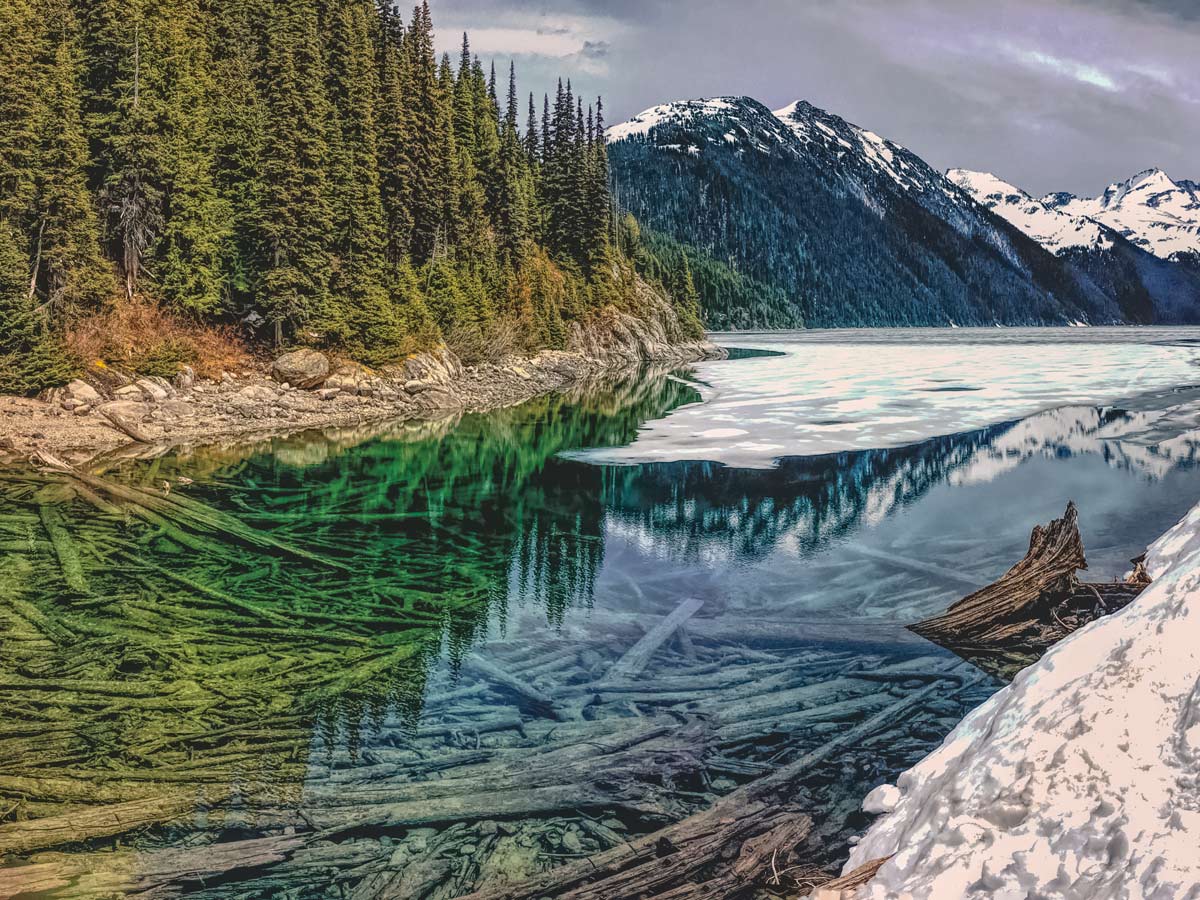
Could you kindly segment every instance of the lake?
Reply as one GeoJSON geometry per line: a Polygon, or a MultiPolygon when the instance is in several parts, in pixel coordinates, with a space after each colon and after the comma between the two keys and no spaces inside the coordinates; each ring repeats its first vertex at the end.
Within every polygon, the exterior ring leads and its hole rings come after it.
{"type": "Polygon", "coordinates": [[[738,358],[610,381],[490,414],[314,432],[250,444],[191,448],[149,458],[121,452],[94,461],[83,480],[13,468],[0,476],[0,894],[78,897],[142,890],[152,896],[451,898],[525,882],[686,817],[772,773],[796,770],[788,796],[814,820],[803,854],[816,867],[835,870],[866,823],[861,797],[921,758],[1000,684],[903,629],[995,579],[1024,554],[1031,529],[1077,502],[1091,580],[1113,578],[1200,498],[1200,329],[998,329],[718,335],[738,358]],[[885,724],[846,747],[836,738],[882,714],[885,724]]]}

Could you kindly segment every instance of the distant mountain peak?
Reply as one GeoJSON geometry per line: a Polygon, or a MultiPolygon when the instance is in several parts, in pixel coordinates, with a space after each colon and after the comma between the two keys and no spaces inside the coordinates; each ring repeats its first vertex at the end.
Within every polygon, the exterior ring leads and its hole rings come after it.
{"type": "Polygon", "coordinates": [[[708,115],[733,109],[736,102],[734,98],[717,97],[692,100],[679,100],[657,105],[642,112],[627,121],[606,129],[606,138],[610,143],[631,138],[648,136],[655,128],[674,122],[681,122],[704,115],[708,115]]]}
{"type": "Polygon", "coordinates": [[[1060,255],[1075,249],[1105,249],[1111,246],[1115,237],[1110,230],[1099,223],[1084,216],[1072,215],[1043,200],[1036,199],[1023,190],[993,174],[963,169],[950,169],[946,176],[980,203],[998,214],[1050,251],[1060,255]]]}
{"type": "Polygon", "coordinates": [[[1142,248],[1163,259],[1200,258],[1200,193],[1193,182],[1173,180],[1162,168],[1150,167],[1137,173],[1126,180],[1113,183],[1097,198],[1082,198],[1063,193],[1050,194],[1041,199],[1046,205],[1072,215],[1089,217],[1111,228],[1142,248]]]}
{"type": "Polygon", "coordinates": [[[656,106],[644,111],[628,121],[606,129],[606,139],[610,145],[630,140],[643,141],[661,151],[699,155],[708,147],[731,147],[741,153],[749,150],[768,154],[783,148],[787,141],[787,132],[782,123],[763,105],[749,97],[725,96],[687,100],[678,100],[656,106]]]}

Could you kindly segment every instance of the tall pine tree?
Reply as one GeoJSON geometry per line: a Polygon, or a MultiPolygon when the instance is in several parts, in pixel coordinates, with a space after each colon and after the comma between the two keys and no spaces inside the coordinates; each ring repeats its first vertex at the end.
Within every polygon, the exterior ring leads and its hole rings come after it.
{"type": "Polygon", "coordinates": [[[264,76],[268,125],[265,139],[262,217],[258,227],[264,243],[264,272],[259,289],[259,307],[274,329],[277,344],[290,326],[294,329],[324,311],[333,268],[329,238],[334,222],[328,187],[329,149],[326,131],[331,119],[315,10],[310,0],[275,0],[268,32],[264,76]]]}

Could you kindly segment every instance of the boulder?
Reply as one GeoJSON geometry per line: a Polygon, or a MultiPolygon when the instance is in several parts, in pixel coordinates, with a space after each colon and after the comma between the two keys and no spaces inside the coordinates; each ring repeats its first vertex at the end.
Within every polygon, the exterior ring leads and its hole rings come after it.
{"type": "Polygon", "coordinates": [[[186,401],[178,400],[171,400],[163,403],[159,406],[159,410],[165,418],[174,419],[184,419],[196,416],[196,410],[194,406],[186,401]]]}
{"type": "Polygon", "coordinates": [[[160,402],[170,398],[170,392],[155,380],[148,378],[144,378],[136,380],[133,386],[139,389],[150,399],[156,402],[160,402]]]}
{"type": "Polygon", "coordinates": [[[265,385],[258,384],[247,386],[238,391],[236,397],[255,403],[263,403],[272,404],[277,401],[277,395],[275,391],[265,385]]]}
{"type": "Polygon", "coordinates": [[[420,381],[430,383],[443,383],[454,380],[463,374],[463,365],[454,353],[445,348],[417,354],[407,359],[399,368],[397,376],[402,381],[420,381]]]}
{"type": "Polygon", "coordinates": [[[143,398],[143,393],[140,387],[134,384],[130,384],[118,388],[114,391],[114,395],[118,400],[131,401],[136,401],[143,398]]]}
{"type": "Polygon", "coordinates": [[[66,392],[70,398],[77,401],[81,404],[95,404],[100,402],[102,398],[98,391],[88,383],[77,379],[70,382],[66,387],[66,392]]]}
{"type": "Polygon", "coordinates": [[[118,400],[104,404],[96,409],[101,413],[111,412],[136,423],[144,420],[148,415],[151,408],[149,404],[142,402],[123,400],[118,400]]]}
{"type": "Polygon", "coordinates": [[[324,387],[328,389],[335,389],[348,394],[356,394],[360,392],[360,382],[351,374],[347,374],[335,373],[325,380],[324,387]]]}
{"type": "Polygon", "coordinates": [[[310,349],[302,349],[279,357],[273,365],[272,374],[278,382],[286,382],[294,387],[309,389],[318,387],[324,383],[330,372],[329,360],[323,353],[310,349]]]}

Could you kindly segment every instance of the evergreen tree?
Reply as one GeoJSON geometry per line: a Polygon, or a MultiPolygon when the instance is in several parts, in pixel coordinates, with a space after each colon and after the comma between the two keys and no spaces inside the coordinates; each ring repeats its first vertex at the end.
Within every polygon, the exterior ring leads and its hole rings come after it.
{"type": "Polygon", "coordinates": [[[485,79],[482,66],[476,58],[472,72],[472,88],[475,105],[475,166],[486,195],[488,215],[496,217],[501,185],[500,162],[500,141],[497,110],[492,96],[493,92],[485,79]]]}
{"type": "Polygon", "coordinates": [[[216,190],[229,211],[228,229],[221,251],[222,307],[241,309],[253,303],[265,269],[264,240],[258,229],[263,221],[264,192],[263,171],[268,114],[262,89],[262,48],[258,36],[267,30],[271,0],[208,0],[213,6],[209,13],[212,66],[212,152],[216,190]]]}
{"type": "Polygon", "coordinates": [[[612,199],[605,133],[602,98],[597,98],[594,121],[590,107],[588,115],[588,129],[589,133],[586,164],[587,180],[584,197],[584,224],[582,240],[589,268],[595,270],[609,262],[612,245],[612,199]]]}
{"type": "Polygon", "coordinates": [[[0,7],[0,33],[5,37],[0,43],[0,72],[4,73],[3,88],[0,92],[0,216],[12,223],[27,225],[36,175],[37,118],[41,101],[39,95],[42,74],[38,68],[37,62],[42,53],[38,30],[38,15],[34,0],[6,0],[0,7]]]}
{"type": "Polygon", "coordinates": [[[534,96],[532,91],[529,95],[526,129],[524,143],[527,158],[531,166],[535,166],[540,162],[541,148],[537,117],[534,101],[534,96]]]}
{"type": "Polygon", "coordinates": [[[517,126],[518,108],[515,67],[511,65],[506,108],[501,135],[499,185],[496,207],[496,223],[500,246],[510,259],[516,255],[530,236],[530,208],[534,200],[534,191],[528,163],[517,126]]]}
{"type": "Polygon", "coordinates": [[[404,30],[390,0],[381,0],[377,38],[377,64],[380,74],[380,89],[377,104],[379,174],[385,237],[385,255],[392,274],[396,274],[409,255],[413,228],[412,207],[412,181],[410,169],[409,136],[415,121],[405,105],[409,98],[407,52],[404,43],[404,30]]]}
{"type": "Polygon", "coordinates": [[[119,264],[127,297],[138,291],[143,269],[163,232],[163,207],[167,178],[166,132],[163,125],[167,118],[164,78],[169,55],[155,5],[146,0],[97,0],[82,7],[85,11],[86,106],[88,113],[87,127],[95,165],[93,177],[104,216],[106,239],[119,264]]]}
{"type": "Polygon", "coordinates": [[[273,326],[277,344],[282,339],[286,323],[296,327],[324,310],[333,271],[329,242],[334,223],[327,180],[330,156],[326,130],[332,116],[325,89],[324,62],[319,42],[315,11],[308,0],[275,0],[269,25],[264,76],[268,125],[265,140],[262,215],[259,227],[264,243],[265,268],[259,289],[259,310],[273,326]]]}
{"type": "Polygon", "coordinates": [[[439,240],[444,240],[444,220],[447,166],[444,156],[449,142],[444,132],[447,125],[439,84],[428,4],[423,3],[414,9],[412,20],[403,42],[404,74],[401,106],[405,120],[400,151],[407,183],[406,188],[408,210],[412,223],[409,251],[414,262],[421,264],[432,258],[439,240]]]}
{"type": "Polygon", "coordinates": [[[163,186],[163,239],[155,254],[155,272],[161,298],[176,307],[200,314],[215,312],[224,300],[222,265],[228,241],[233,232],[231,205],[219,193],[211,103],[214,96],[213,67],[198,0],[177,0],[168,8],[160,8],[156,28],[162,32],[164,60],[162,66],[163,121],[156,127],[162,132],[164,181],[163,186]]]}
{"type": "Polygon", "coordinates": [[[468,36],[464,34],[458,70],[453,89],[453,114],[455,145],[454,177],[458,203],[451,217],[451,235],[458,247],[460,256],[473,259],[483,248],[487,228],[486,215],[486,193],[478,171],[479,141],[477,126],[477,104],[474,86],[474,63],[471,55],[468,36]]]}
{"type": "Polygon", "coordinates": [[[28,209],[33,241],[29,292],[41,296],[50,316],[59,328],[66,314],[73,309],[107,300],[113,289],[110,270],[101,253],[98,225],[86,181],[87,147],[81,115],[79,37],[75,21],[66,0],[42,0],[41,19],[45,28],[38,67],[42,97],[33,119],[37,141],[33,193],[28,209]]]}
{"type": "Polygon", "coordinates": [[[519,143],[518,122],[518,104],[515,62],[510,62],[509,84],[508,89],[503,134],[504,138],[519,143]]]}
{"type": "Polygon", "coordinates": [[[44,316],[35,309],[28,291],[28,261],[23,246],[26,242],[7,221],[0,219],[0,393],[31,394],[45,387],[64,383],[74,375],[74,367],[56,332],[49,327],[44,316]]]}
{"type": "Polygon", "coordinates": [[[360,333],[369,325],[362,324],[386,304],[385,279],[385,236],[378,162],[379,146],[374,102],[380,88],[370,30],[372,12],[364,0],[329,0],[322,31],[327,37],[328,93],[333,111],[330,174],[334,228],[332,246],[336,261],[331,287],[333,299],[326,327],[346,329],[353,319],[361,324],[348,329],[360,333]]]}
{"type": "Polygon", "coordinates": [[[464,33],[454,92],[454,130],[458,149],[468,154],[471,158],[472,166],[477,150],[475,128],[476,106],[472,83],[472,74],[473,64],[468,35],[464,33]]]}

